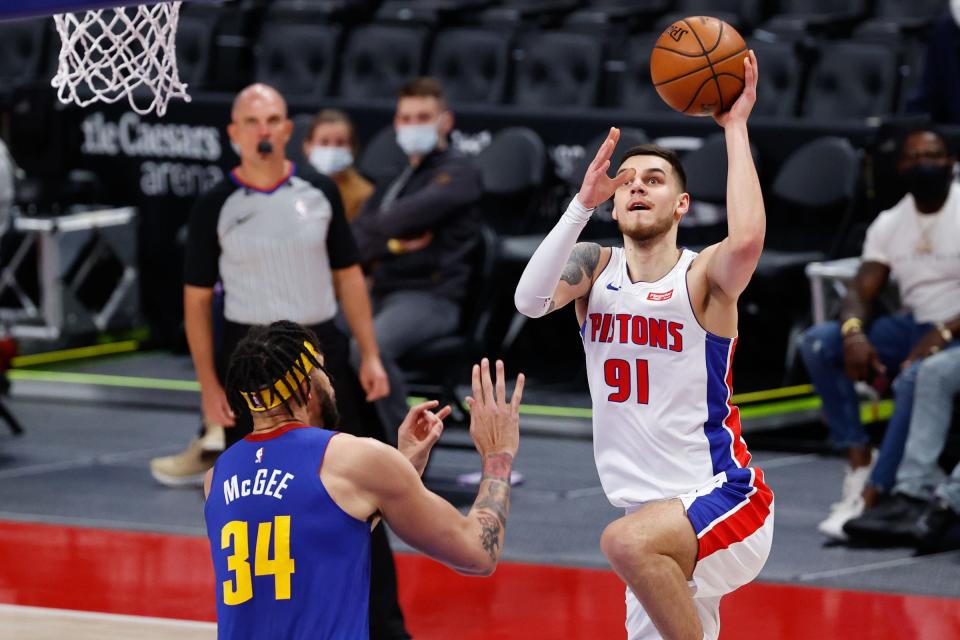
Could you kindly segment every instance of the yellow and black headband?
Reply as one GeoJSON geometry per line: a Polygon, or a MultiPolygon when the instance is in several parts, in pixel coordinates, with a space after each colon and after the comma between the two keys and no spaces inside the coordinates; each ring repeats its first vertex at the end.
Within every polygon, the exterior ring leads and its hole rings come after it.
{"type": "MultiPolygon", "coordinates": [[[[305,351],[301,353],[284,375],[266,388],[255,391],[239,391],[241,395],[252,412],[263,412],[273,409],[291,397],[294,389],[298,387],[317,366],[314,362],[319,363],[320,357],[315,347],[308,341],[304,341],[305,351]]],[[[318,367],[323,370],[322,364],[318,367]]]]}

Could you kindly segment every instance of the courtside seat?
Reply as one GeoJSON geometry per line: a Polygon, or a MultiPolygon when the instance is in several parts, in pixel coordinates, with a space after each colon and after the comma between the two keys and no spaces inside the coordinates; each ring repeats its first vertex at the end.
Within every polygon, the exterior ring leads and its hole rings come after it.
{"type": "Polygon", "coordinates": [[[429,63],[429,74],[442,82],[447,99],[453,104],[499,104],[503,102],[507,91],[511,41],[509,35],[502,32],[482,29],[454,28],[441,31],[435,36],[429,63]]]}
{"type": "Polygon", "coordinates": [[[482,205],[485,221],[490,225],[509,243],[511,234],[522,234],[530,231],[539,208],[541,191],[545,184],[547,168],[547,157],[546,148],[540,136],[533,130],[525,127],[509,127],[496,133],[490,143],[477,157],[476,163],[480,171],[484,194],[482,205]]]}
{"type": "Polygon", "coordinates": [[[405,84],[422,73],[425,66],[428,35],[427,29],[411,26],[371,24],[354,28],[347,38],[340,64],[341,73],[339,96],[353,100],[371,100],[394,101],[400,88],[405,84]]]}
{"type": "Polygon", "coordinates": [[[318,99],[330,95],[334,81],[334,74],[337,64],[337,55],[341,39],[341,31],[337,26],[318,24],[300,24],[283,21],[277,21],[266,24],[256,48],[256,75],[258,80],[272,85],[289,98],[309,98],[318,99]]]}
{"type": "Polygon", "coordinates": [[[384,127],[375,134],[365,146],[357,164],[358,171],[379,187],[398,176],[408,164],[408,159],[397,143],[395,130],[392,124],[384,127]]]}
{"type": "Polygon", "coordinates": [[[805,265],[809,261],[826,259],[843,239],[838,236],[856,209],[861,170],[861,155],[846,138],[828,136],[815,139],[797,149],[787,157],[768,191],[768,226],[765,247],[758,272],[764,271],[765,265],[774,269],[805,265]]]}
{"type": "Polygon", "coordinates": [[[401,358],[398,365],[404,372],[411,391],[415,393],[423,393],[439,400],[441,407],[449,403],[455,410],[450,422],[467,424],[469,414],[456,389],[457,383],[469,381],[471,367],[483,357],[489,356],[487,334],[498,290],[497,265],[498,241],[496,234],[486,225],[480,224],[478,238],[472,257],[473,269],[467,289],[470,293],[463,302],[460,330],[455,334],[434,340],[401,358]]]}
{"type": "Polygon", "coordinates": [[[512,102],[516,105],[557,109],[568,107],[593,107],[598,101],[603,64],[603,42],[588,34],[553,31],[529,34],[523,41],[522,57],[517,64],[514,80],[512,102]]]}
{"type": "Polygon", "coordinates": [[[900,62],[897,52],[884,45],[853,42],[831,42],[822,44],[818,51],[818,59],[811,71],[803,103],[802,114],[806,118],[825,119],[846,119],[888,115],[894,112],[900,80],[900,62]]]}

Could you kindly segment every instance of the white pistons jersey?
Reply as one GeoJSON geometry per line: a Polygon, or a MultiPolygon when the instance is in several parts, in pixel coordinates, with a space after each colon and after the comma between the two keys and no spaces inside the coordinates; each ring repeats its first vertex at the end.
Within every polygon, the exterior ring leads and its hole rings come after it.
{"type": "Polygon", "coordinates": [[[732,389],[732,361],[736,339],[716,336],[703,329],[693,313],[687,287],[686,274],[697,253],[685,249],[675,267],[659,281],[631,283],[623,248],[612,248],[611,259],[591,289],[585,321],[581,329],[592,401],[595,460],[604,491],[613,506],[630,508],[651,500],[670,498],[701,488],[726,471],[728,478],[744,474],[751,458],[741,437],[738,409],[730,404],[732,389]]]}

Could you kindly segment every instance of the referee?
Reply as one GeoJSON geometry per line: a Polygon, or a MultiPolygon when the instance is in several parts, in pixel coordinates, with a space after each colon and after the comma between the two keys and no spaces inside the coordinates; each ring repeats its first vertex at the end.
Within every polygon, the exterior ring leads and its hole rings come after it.
{"type": "MultiPolygon", "coordinates": [[[[184,279],[184,301],[186,334],[201,389],[204,416],[209,423],[224,424],[228,448],[253,430],[250,413],[233,414],[227,401],[222,381],[232,352],[251,327],[286,319],[310,327],[318,337],[335,390],[343,432],[385,440],[385,431],[369,402],[384,396],[390,391],[374,335],[370,304],[358,254],[336,186],[329,178],[309,172],[299,176],[296,165],[286,159],[284,151],[293,129],[283,97],[270,86],[255,84],[243,90],[234,101],[228,133],[240,156],[241,164],[197,200],[189,220],[184,279]],[[218,279],[223,284],[225,321],[219,350],[214,354],[212,310],[213,288],[218,279]],[[362,354],[358,380],[349,363],[349,340],[334,324],[338,300],[362,354]]],[[[382,526],[374,536],[370,608],[371,638],[407,638],[396,595],[393,559],[382,526]]]]}

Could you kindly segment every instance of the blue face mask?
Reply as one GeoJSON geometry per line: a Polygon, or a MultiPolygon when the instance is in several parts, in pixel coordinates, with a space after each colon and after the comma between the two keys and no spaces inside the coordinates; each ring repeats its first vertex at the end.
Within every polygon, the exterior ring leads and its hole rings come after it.
{"type": "Polygon", "coordinates": [[[321,146],[316,146],[312,148],[309,157],[309,161],[314,168],[321,173],[330,176],[340,173],[349,167],[353,164],[353,155],[349,148],[343,147],[321,146]]]}
{"type": "Polygon", "coordinates": [[[419,155],[420,156],[428,154],[436,148],[439,138],[435,124],[421,124],[417,125],[406,125],[398,127],[396,135],[396,139],[398,144],[405,154],[409,156],[419,155]]]}

